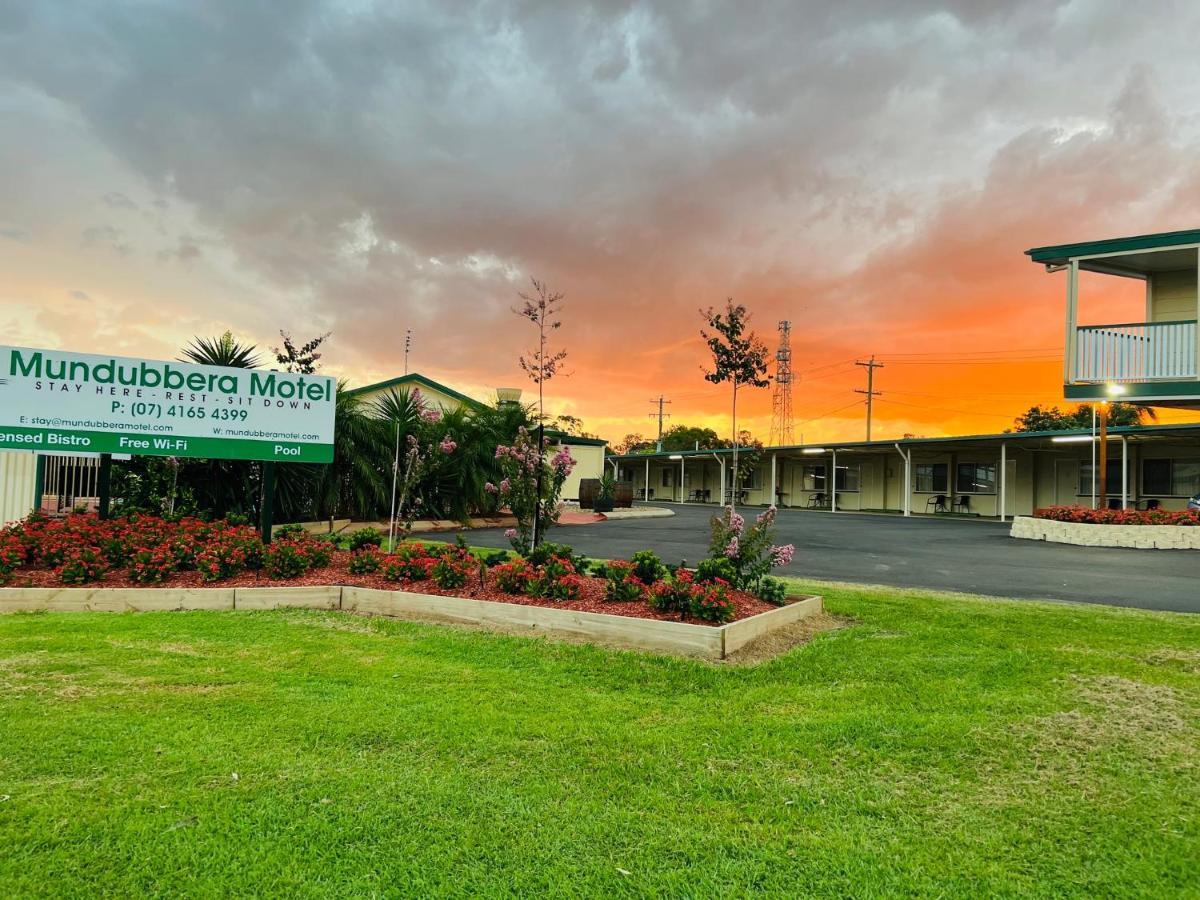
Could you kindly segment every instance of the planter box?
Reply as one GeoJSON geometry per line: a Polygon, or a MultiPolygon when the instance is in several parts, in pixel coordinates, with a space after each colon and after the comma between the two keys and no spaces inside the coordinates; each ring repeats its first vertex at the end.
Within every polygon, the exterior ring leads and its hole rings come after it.
{"type": "Polygon", "coordinates": [[[1013,520],[1010,535],[1015,538],[1038,540],[1083,546],[1143,549],[1183,549],[1200,550],[1200,527],[1165,525],[1121,525],[1066,522],[1028,517],[1018,517],[1013,520]]]}
{"type": "Polygon", "coordinates": [[[360,614],[392,616],[422,621],[493,625],[537,633],[570,635],[600,644],[721,660],[758,637],[822,611],[822,597],[812,595],[785,606],[721,626],[715,626],[491,601],[346,586],[260,587],[256,588],[126,588],[0,588],[0,612],[39,611],[89,611],[100,612],[206,610],[256,610],[292,607],[347,611],[360,614]]]}

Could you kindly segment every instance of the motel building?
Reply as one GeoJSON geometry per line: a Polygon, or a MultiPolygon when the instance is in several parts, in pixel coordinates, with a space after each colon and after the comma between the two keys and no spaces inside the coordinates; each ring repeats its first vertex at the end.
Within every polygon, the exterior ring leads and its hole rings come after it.
{"type": "MultiPolygon", "coordinates": [[[[744,477],[737,502],[751,506],[887,513],[906,515],[957,515],[1005,520],[1049,505],[1093,505],[1093,451],[1097,442],[1090,431],[1055,431],[800,445],[762,448],[757,466],[744,477]]],[[[1190,496],[1200,491],[1200,424],[1190,425],[1118,427],[1109,428],[1108,497],[1110,507],[1184,509],[1190,496]]],[[[717,504],[731,500],[732,449],[719,449],[609,456],[609,464],[620,480],[633,482],[635,498],[656,502],[717,504]]]]}

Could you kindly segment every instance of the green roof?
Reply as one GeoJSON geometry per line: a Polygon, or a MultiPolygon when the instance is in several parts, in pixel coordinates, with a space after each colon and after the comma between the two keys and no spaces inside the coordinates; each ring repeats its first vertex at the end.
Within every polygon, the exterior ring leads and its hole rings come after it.
{"type": "Polygon", "coordinates": [[[607,446],[608,442],[604,439],[585,437],[573,435],[559,429],[545,428],[544,433],[545,437],[549,438],[554,441],[561,444],[583,446],[607,446]]]}
{"type": "Polygon", "coordinates": [[[356,395],[379,390],[423,387],[449,396],[472,408],[482,408],[487,405],[479,401],[449,387],[417,373],[411,373],[384,381],[367,385],[347,391],[347,395],[356,395]]]}
{"type": "MultiPolygon", "coordinates": [[[[974,435],[845,442],[825,442],[817,444],[764,447],[763,451],[799,451],[819,449],[894,451],[895,445],[908,446],[962,442],[1004,441],[1025,441],[1067,436],[1083,436],[1092,434],[1090,429],[1069,429],[1063,430],[1028,432],[1010,432],[974,435]]],[[[1108,428],[1109,436],[1151,436],[1176,432],[1192,433],[1200,430],[1200,423],[1182,423],[1171,425],[1113,426],[1108,428]]],[[[730,447],[710,450],[665,451],[637,454],[616,454],[609,458],[625,461],[668,459],[672,456],[694,457],[731,456],[733,451],[730,447]]]]}
{"type": "Polygon", "coordinates": [[[1175,247],[1185,245],[1200,244],[1200,229],[1150,234],[1033,248],[1024,252],[1036,263],[1050,265],[1063,265],[1073,258],[1103,254],[1175,247]]]}

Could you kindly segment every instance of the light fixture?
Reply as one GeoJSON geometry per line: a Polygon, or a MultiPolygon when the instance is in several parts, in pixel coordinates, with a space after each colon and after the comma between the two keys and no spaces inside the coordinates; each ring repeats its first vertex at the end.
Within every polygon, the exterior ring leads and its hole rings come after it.
{"type": "Polygon", "coordinates": [[[823,454],[828,451],[824,448],[807,448],[802,450],[802,454],[823,454]]]}
{"type": "Polygon", "coordinates": [[[669,457],[670,460],[679,460],[683,459],[682,454],[671,454],[669,457]]]}
{"type": "Polygon", "coordinates": [[[1074,443],[1091,442],[1095,440],[1095,437],[1090,435],[1074,435],[1070,436],[1061,436],[1052,438],[1052,442],[1057,443],[1074,443]]]}
{"type": "Polygon", "coordinates": [[[1111,397],[1116,397],[1124,395],[1127,391],[1127,389],[1124,384],[1110,383],[1106,385],[1106,393],[1111,397]]]}

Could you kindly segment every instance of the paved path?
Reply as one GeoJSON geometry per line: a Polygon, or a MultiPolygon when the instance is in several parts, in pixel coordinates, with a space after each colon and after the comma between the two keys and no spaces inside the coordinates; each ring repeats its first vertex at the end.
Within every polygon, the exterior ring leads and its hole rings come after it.
{"type": "MultiPolygon", "coordinates": [[[[855,514],[780,510],[776,542],[796,544],[795,560],[781,573],[814,579],[941,589],[997,596],[1089,602],[1151,609],[1200,612],[1200,552],[1087,548],[1008,538],[1008,525],[992,522],[890,517],[855,514]]],[[[675,509],[677,516],[556,528],[551,538],[570,544],[578,551],[597,558],[626,558],[638,549],[652,548],[666,560],[695,562],[705,556],[711,508],[657,503],[675,509]]],[[[483,530],[470,533],[473,545],[508,547],[501,530],[483,530]]],[[[748,517],[760,510],[747,509],[748,517]]]]}

